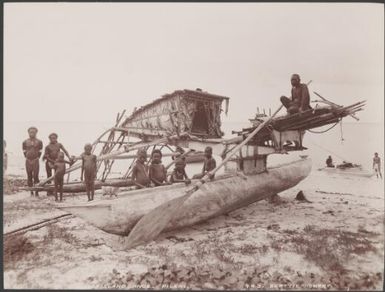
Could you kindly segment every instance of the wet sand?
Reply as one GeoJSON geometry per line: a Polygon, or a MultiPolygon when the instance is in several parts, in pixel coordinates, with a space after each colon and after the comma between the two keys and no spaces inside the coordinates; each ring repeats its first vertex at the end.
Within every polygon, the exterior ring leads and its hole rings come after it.
{"type": "MultiPolygon", "coordinates": [[[[53,289],[143,288],[238,289],[257,289],[344,290],[348,289],[373,290],[382,290],[384,262],[384,182],[375,178],[366,178],[327,175],[314,170],[308,178],[295,187],[280,194],[275,201],[261,201],[193,227],[162,234],[154,241],[127,251],[123,250],[124,244],[120,237],[106,233],[75,217],[62,219],[56,223],[16,236],[5,238],[4,274],[4,288],[53,289]],[[310,202],[295,201],[296,195],[301,189],[310,202]]],[[[52,197],[47,197],[42,192],[40,198],[32,198],[27,191],[4,196],[4,231],[8,232],[26,224],[65,213],[55,208],[52,197]]],[[[86,195],[78,196],[67,195],[66,202],[86,200],[86,195]]],[[[95,196],[98,200],[103,195],[99,193],[95,196]]]]}

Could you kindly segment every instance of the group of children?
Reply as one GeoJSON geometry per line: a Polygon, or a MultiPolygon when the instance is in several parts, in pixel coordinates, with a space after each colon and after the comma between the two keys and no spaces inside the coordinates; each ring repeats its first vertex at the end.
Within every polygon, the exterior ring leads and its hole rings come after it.
{"type": "MultiPolygon", "coordinates": [[[[95,182],[97,171],[97,159],[96,155],[92,154],[92,145],[88,143],[84,147],[84,153],[80,156],[82,161],[81,170],[81,181],[84,181],[86,189],[86,193],[88,198],[88,201],[92,201],[94,198],[95,186],[95,182]]],[[[58,191],[60,195],[60,201],[62,201],[63,193],[64,176],[66,172],[66,164],[72,165],[75,161],[75,157],[70,157],[70,161],[64,160],[64,152],[59,151],[55,161],[47,157],[46,159],[52,164],[51,168],[55,170],[54,179],[54,189],[55,201],[58,201],[58,191]]],[[[70,156],[67,154],[68,158],[70,156]]]]}
{"type": "MultiPolygon", "coordinates": [[[[76,161],[75,157],[69,155],[69,154],[62,144],[58,142],[58,136],[55,132],[49,135],[50,143],[45,147],[42,159],[46,161],[45,165],[48,178],[52,177],[52,170],[54,170],[54,189],[55,201],[62,201],[63,193],[64,176],[66,172],[66,164],[72,165],[76,161]],[[65,154],[69,158],[65,161],[65,154]],[[60,196],[58,199],[58,192],[60,196]]],[[[42,141],[36,138],[38,130],[35,126],[28,129],[29,138],[22,142],[23,153],[26,159],[26,169],[28,181],[28,186],[31,187],[39,182],[39,159],[42,153],[43,145],[42,141]]],[[[94,182],[96,178],[97,168],[96,155],[92,154],[92,144],[86,144],[84,148],[84,152],[81,156],[82,163],[81,174],[81,180],[85,182],[87,195],[89,201],[93,200],[94,196],[94,182]]],[[[35,196],[39,196],[36,190],[35,196]]],[[[30,195],[34,195],[32,191],[30,195]]]]}
{"type": "MultiPolygon", "coordinates": [[[[185,170],[186,164],[185,156],[181,153],[176,158],[175,167],[168,181],[167,175],[167,169],[162,163],[162,153],[159,149],[155,149],[151,155],[151,161],[150,165],[146,164],[147,158],[147,153],[143,150],[138,151],[138,155],[136,163],[132,171],[132,181],[137,188],[143,188],[152,186],[159,186],[172,183],[183,182],[190,184],[191,182],[185,170]]],[[[62,201],[64,178],[66,171],[66,164],[72,165],[76,160],[75,156],[70,156],[62,144],[58,142],[58,135],[52,132],[49,136],[50,143],[45,148],[44,154],[42,159],[46,161],[46,170],[48,178],[52,177],[52,170],[54,170],[54,189],[55,201],[62,201]],[[65,161],[65,154],[69,158],[65,161]]],[[[42,153],[43,144],[41,140],[37,139],[36,135],[38,131],[36,127],[28,128],[29,138],[23,142],[22,146],[24,155],[26,159],[26,169],[28,180],[28,186],[32,187],[35,184],[39,183],[39,159],[42,153]]],[[[95,181],[97,173],[97,159],[96,155],[92,154],[92,144],[86,144],[84,148],[84,152],[80,157],[82,162],[81,171],[81,182],[84,179],[88,201],[94,200],[95,185],[95,181]]],[[[205,147],[205,159],[202,171],[200,174],[194,176],[193,178],[201,178],[216,167],[216,162],[212,155],[212,147],[205,147]]],[[[37,190],[34,195],[38,196],[37,190]]],[[[213,179],[214,175],[209,178],[213,179]]]]}
{"type": "MultiPolygon", "coordinates": [[[[132,171],[132,181],[137,188],[144,188],[152,186],[150,185],[157,186],[179,182],[183,182],[187,184],[192,183],[188,176],[185,169],[186,165],[186,160],[181,152],[176,158],[174,169],[170,176],[169,181],[167,178],[167,169],[162,163],[162,153],[158,148],[151,153],[151,164],[146,166],[147,157],[147,153],[143,150],[138,151],[138,157],[135,165],[132,171]]],[[[212,147],[206,147],[205,152],[205,159],[202,171],[202,173],[193,177],[194,178],[201,178],[208,172],[212,170],[217,166],[215,160],[212,156],[212,147]]],[[[211,179],[215,178],[212,174],[211,179]]]]}

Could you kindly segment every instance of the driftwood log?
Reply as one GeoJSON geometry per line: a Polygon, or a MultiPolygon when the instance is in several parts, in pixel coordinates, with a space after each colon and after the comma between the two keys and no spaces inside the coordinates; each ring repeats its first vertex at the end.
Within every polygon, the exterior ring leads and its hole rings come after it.
{"type": "MultiPolygon", "coordinates": [[[[135,185],[131,179],[110,179],[110,180],[103,181],[97,180],[95,182],[95,190],[100,189],[104,186],[123,187],[127,187],[135,185]]],[[[67,183],[63,185],[63,193],[75,193],[84,192],[86,191],[84,182],[74,182],[70,183],[67,183]]],[[[24,188],[24,190],[33,191],[42,191],[53,192],[54,190],[54,185],[52,184],[47,184],[43,186],[39,186],[24,188]]]]}

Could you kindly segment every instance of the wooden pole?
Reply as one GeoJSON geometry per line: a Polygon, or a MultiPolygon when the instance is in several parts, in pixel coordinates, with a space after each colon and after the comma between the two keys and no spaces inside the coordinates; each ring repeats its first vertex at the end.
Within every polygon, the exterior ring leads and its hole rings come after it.
{"type": "MultiPolygon", "coordinates": [[[[118,156],[124,153],[141,148],[155,145],[163,143],[167,143],[170,139],[174,139],[179,137],[176,135],[172,135],[174,136],[166,137],[147,143],[139,143],[133,146],[129,146],[125,145],[125,148],[121,150],[117,150],[101,156],[97,157],[97,161],[106,160],[117,157],[118,156]]],[[[81,168],[81,163],[77,163],[66,170],[66,173],[71,172],[73,171],[81,168]]],[[[39,183],[38,186],[42,186],[53,179],[54,177],[55,176],[51,176],[51,177],[44,180],[39,183]]]]}
{"type": "Polygon", "coordinates": [[[190,149],[189,150],[182,154],[178,157],[176,158],[164,168],[166,168],[166,170],[170,168],[170,167],[176,163],[177,159],[180,159],[187,156],[192,152],[196,152],[194,150],[190,149]]]}
{"type": "Polygon", "coordinates": [[[168,224],[174,215],[188,198],[200,188],[205,183],[222,167],[244,146],[262,129],[271,121],[278,112],[282,109],[283,105],[281,105],[273,115],[262,123],[251,133],[244,139],[244,141],[235,147],[225,159],[213,170],[209,172],[199,181],[194,184],[191,188],[186,191],[184,195],[169,201],[157,207],[141,218],[137,224],[134,227],[126,240],[126,247],[131,248],[145,242],[152,240],[159,235],[168,224]]]}
{"type": "MultiPolygon", "coordinates": [[[[343,106],[334,103],[321,96],[321,95],[314,91],[312,92],[315,94],[323,100],[324,103],[325,101],[325,103],[338,108],[343,106]]],[[[359,120],[358,118],[353,115],[355,114],[350,114],[350,116],[354,118],[354,119],[358,121],[359,120]]]]}

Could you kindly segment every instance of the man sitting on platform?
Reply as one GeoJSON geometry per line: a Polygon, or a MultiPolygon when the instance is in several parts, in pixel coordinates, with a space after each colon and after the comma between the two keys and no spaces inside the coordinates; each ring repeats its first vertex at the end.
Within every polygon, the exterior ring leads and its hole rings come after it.
{"type": "Polygon", "coordinates": [[[300,83],[300,76],[297,74],[293,74],[291,78],[292,89],[291,92],[291,99],[285,96],[281,96],[280,100],[287,110],[288,114],[293,114],[311,109],[310,104],[309,106],[310,101],[310,97],[307,85],[300,83]]]}

